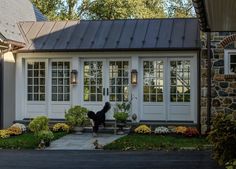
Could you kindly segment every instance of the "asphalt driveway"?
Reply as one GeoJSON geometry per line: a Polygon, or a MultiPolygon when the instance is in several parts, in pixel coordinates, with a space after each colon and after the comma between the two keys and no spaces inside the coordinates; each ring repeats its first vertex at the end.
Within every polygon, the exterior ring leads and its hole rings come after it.
{"type": "Polygon", "coordinates": [[[123,152],[101,151],[35,151],[22,151],[0,150],[0,169],[221,169],[216,164],[210,157],[210,152],[202,151],[188,152],[190,151],[172,152],[149,151],[143,152],[123,152]]]}

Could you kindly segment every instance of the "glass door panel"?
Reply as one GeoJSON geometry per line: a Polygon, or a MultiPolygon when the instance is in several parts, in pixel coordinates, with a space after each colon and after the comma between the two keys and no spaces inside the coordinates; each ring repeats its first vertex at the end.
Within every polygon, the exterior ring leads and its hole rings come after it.
{"type": "Polygon", "coordinates": [[[83,82],[84,82],[83,99],[84,101],[93,102],[99,102],[103,101],[103,61],[85,61],[83,67],[84,67],[84,71],[83,82]]]}
{"type": "Polygon", "coordinates": [[[170,61],[170,101],[173,102],[190,102],[190,61],[188,60],[183,60],[179,61],[179,60],[177,61],[170,61]]]}
{"type": "Polygon", "coordinates": [[[164,69],[164,65],[163,61],[159,60],[156,60],[152,61],[143,61],[143,101],[146,102],[163,102],[163,98],[164,80],[163,75],[164,69]]]}
{"type": "Polygon", "coordinates": [[[109,100],[112,102],[127,102],[129,98],[129,62],[127,61],[110,61],[109,64],[109,100]]]}

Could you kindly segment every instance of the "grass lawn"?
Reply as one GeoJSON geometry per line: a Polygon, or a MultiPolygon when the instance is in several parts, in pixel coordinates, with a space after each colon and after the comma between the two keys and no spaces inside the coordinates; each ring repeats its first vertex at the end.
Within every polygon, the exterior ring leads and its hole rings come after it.
{"type": "MultiPolygon", "coordinates": [[[[33,133],[24,133],[24,134],[17,136],[12,136],[8,138],[2,139],[4,138],[0,138],[0,148],[3,149],[33,149],[37,148],[38,145],[40,141],[35,137],[33,133]]],[[[68,133],[62,132],[57,132],[59,133],[54,133],[54,138],[53,140],[59,139],[61,137],[67,134],[68,133]]]]}
{"type": "Polygon", "coordinates": [[[180,136],[172,136],[168,135],[164,136],[160,135],[147,135],[135,134],[131,134],[126,136],[125,136],[107,145],[105,145],[104,149],[109,150],[178,150],[184,147],[193,147],[197,149],[201,149],[204,145],[208,145],[209,144],[205,138],[203,137],[199,137],[191,138],[180,136]]]}

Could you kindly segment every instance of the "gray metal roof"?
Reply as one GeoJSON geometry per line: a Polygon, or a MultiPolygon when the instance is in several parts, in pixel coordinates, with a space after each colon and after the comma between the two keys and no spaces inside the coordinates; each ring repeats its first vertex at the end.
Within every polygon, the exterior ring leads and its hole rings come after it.
{"type": "Polygon", "coordinates": [[[85,20],[79,21],[65,21],[43,22],[22,22],[19,24],[26,40],[27,44],[21,51],[83,51],[128,50],[169,50],[200,49],[200,39],[199,28],[197,19],[189,18],[187,19],[151,19],[109,20],[89,21],[85,20]]]}
{"type": "Polygon", "coordinates": [[[0,32],[6,39],[19,42],[24,42],[24,40],[21,35],[20,31],[17,25],[18,21],[45,21],[46,19],[38,9],[34,6],[32,4],[29,0],[0,0],[0,32]]]}

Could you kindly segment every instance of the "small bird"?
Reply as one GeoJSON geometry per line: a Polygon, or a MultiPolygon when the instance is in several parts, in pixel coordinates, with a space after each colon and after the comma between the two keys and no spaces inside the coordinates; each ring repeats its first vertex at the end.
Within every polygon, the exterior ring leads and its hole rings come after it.
{"type": "Polygon", "coordinates": [[[103,149],[103,145],[99,144],[97,138],[93,143],[95,147],[95,149],[103,149]]]}

